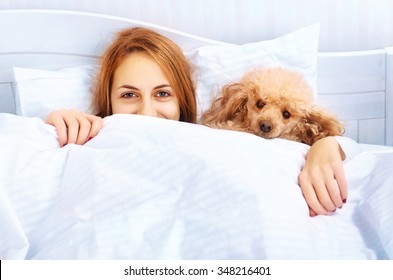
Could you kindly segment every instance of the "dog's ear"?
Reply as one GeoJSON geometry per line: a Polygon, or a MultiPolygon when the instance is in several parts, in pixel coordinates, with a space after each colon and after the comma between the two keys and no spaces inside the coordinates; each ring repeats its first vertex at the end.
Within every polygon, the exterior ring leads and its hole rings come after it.
{"type": "Polygon", "coordinates": [[[240,114],[244,115],[246,112],[246,106],[249,96],[245,89],[244,85],[241,83],[233,83],[227,85],[223,87],[222,92],[221,108],[224,112],[225,118],[227,120],[232,120],[240,114]]]}
{"type": "Polygon", "coordinates": [[[314,107],[311,111],[303,121],[298,123],[297,129],[297,133],[299,138],[301,142],[306,144],[311,145],[320,139],[329,136],[339,136],[343,135],[344,131],[344,127],[342,123],[333,115],[320,108],[314,107]]]}
{"type": "Polygon", "coordinates": [[[246,107],[248,96],[247,92],[246,92],[242,83],[230,83],[232,84],[225,85],[222,89],[220,97],[215,100],[210,108],[203,114],[202,119],[202,123],[206,124],[213,123],[220,123],[232,120],[235,118],[243,118],[247,114],[246,107]]]}

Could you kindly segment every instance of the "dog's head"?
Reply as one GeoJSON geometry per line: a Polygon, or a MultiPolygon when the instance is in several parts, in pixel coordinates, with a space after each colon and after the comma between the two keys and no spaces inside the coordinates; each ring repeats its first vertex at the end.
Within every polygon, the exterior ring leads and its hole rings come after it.
{"type": "Polygon", "coordinates": [[[282,68],[267,68],[269,69],[258,70],[247,73],[243,78],[241,82],[243,87],[242,91],[247,93],[248,98],[245,104],[247,113],[247,117],[250,123],[250,130],[255,134],[264,138],[283,138],[297,140],[293,131],[300,123],[304,122],[312,108],[312,103],[313,95],[311,89],[301,75],[295,72],[282,68]]]}
{"type": "Polygon", "coordinates": [[[223,87],[221,94],[213,103],[211,107],[203,114],[202,123],[209,126],[249,132],[261,137],[269,139],[274,138],[283,138],[301,142],[311,145],[316,141],[327,136],[343,135],[344,127],[335,116],[314,105],[312,89],[299,73],[283,68],[267,68],[259,69],[246,73],[240,82],[229,84],[223,87]]]}

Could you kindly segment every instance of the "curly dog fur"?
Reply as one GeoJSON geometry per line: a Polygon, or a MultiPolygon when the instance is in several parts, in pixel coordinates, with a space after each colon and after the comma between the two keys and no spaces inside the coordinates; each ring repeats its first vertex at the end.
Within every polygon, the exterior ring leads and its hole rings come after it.
{"type": "Polygon", "coordinates": [[[336,136],[344,134],[344,127],[336,117],[316,105],[313,101],[313,96],[311,88],[299,73],[283,68],[266,68],[256,70],[246,73],[240,82],[224,86],[218,98],[214,100],[211,106],[202,116],[202,124],[210,127],[247,132],[267,139],[276,138],[282,138],[300,142],[311,145],[318,140],[327,136],[336,136]]]}

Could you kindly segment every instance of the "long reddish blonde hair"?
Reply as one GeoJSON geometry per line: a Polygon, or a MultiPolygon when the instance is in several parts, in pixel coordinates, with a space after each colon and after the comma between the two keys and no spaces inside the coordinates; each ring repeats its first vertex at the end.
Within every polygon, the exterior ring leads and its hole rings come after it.
{"type": "Polygon", "coordinates": [[[93,92],[93,107],[98,116],[104,117],[112,115],[111,96],[111,90],[115,71],[120,64],[130,53],[137,52],[142,52],[152,58],[160,67],[164,74],[168,79],[179,101],[180,117],[180,121],[196,123],[197,115],[195,86],[192,79],[192,67],[185,57],[180,47],[168,38],[150,29],[139,27],[122,30],[117,36],[111,45],[107,48],[102,57],[101,62],[101,69],[97,77],[96,86],[93,92]]]}

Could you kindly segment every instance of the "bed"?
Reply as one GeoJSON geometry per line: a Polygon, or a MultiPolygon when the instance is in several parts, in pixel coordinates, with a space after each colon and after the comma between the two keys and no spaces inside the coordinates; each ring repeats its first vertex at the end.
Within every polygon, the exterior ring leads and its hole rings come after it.
{"type": "Polygon", "coordinates": [[[0,35],[3,39],[0,51],[0,259],[393,259],[393,177],[391,172],[393,165],[393,48],[366,51],[331,53],[318,53],[319,24],[311,25],[271,40],[238,45],[212,40],[148,23],[122,18],[81,12],[48,10],[1,10],[0,15],[0,35]],[[245,133],[213,129],[204,126],[133,115],[114,115],[104,119],[104,126],[98,136],[84,145],[70,145],[60,148],[55,129],[43,121],[48,112],[57,108],[68,107],[89,111],[89,89],[101,52],[119,29],[133,26],[144,26],[155,29],[178,43],[195,66],[199,108],[202,113],[222,85],[236,79],[249,67],[279,65],[294,68],[302,72],[313,87],[317,102],[334,112],[346,125],[346,136],[358,142],[362,152],[344,163],[350,194],[345,207],[328,216],[309,217],[297,180],[309,146],[281,139],[267,140],[245,133]]]}

